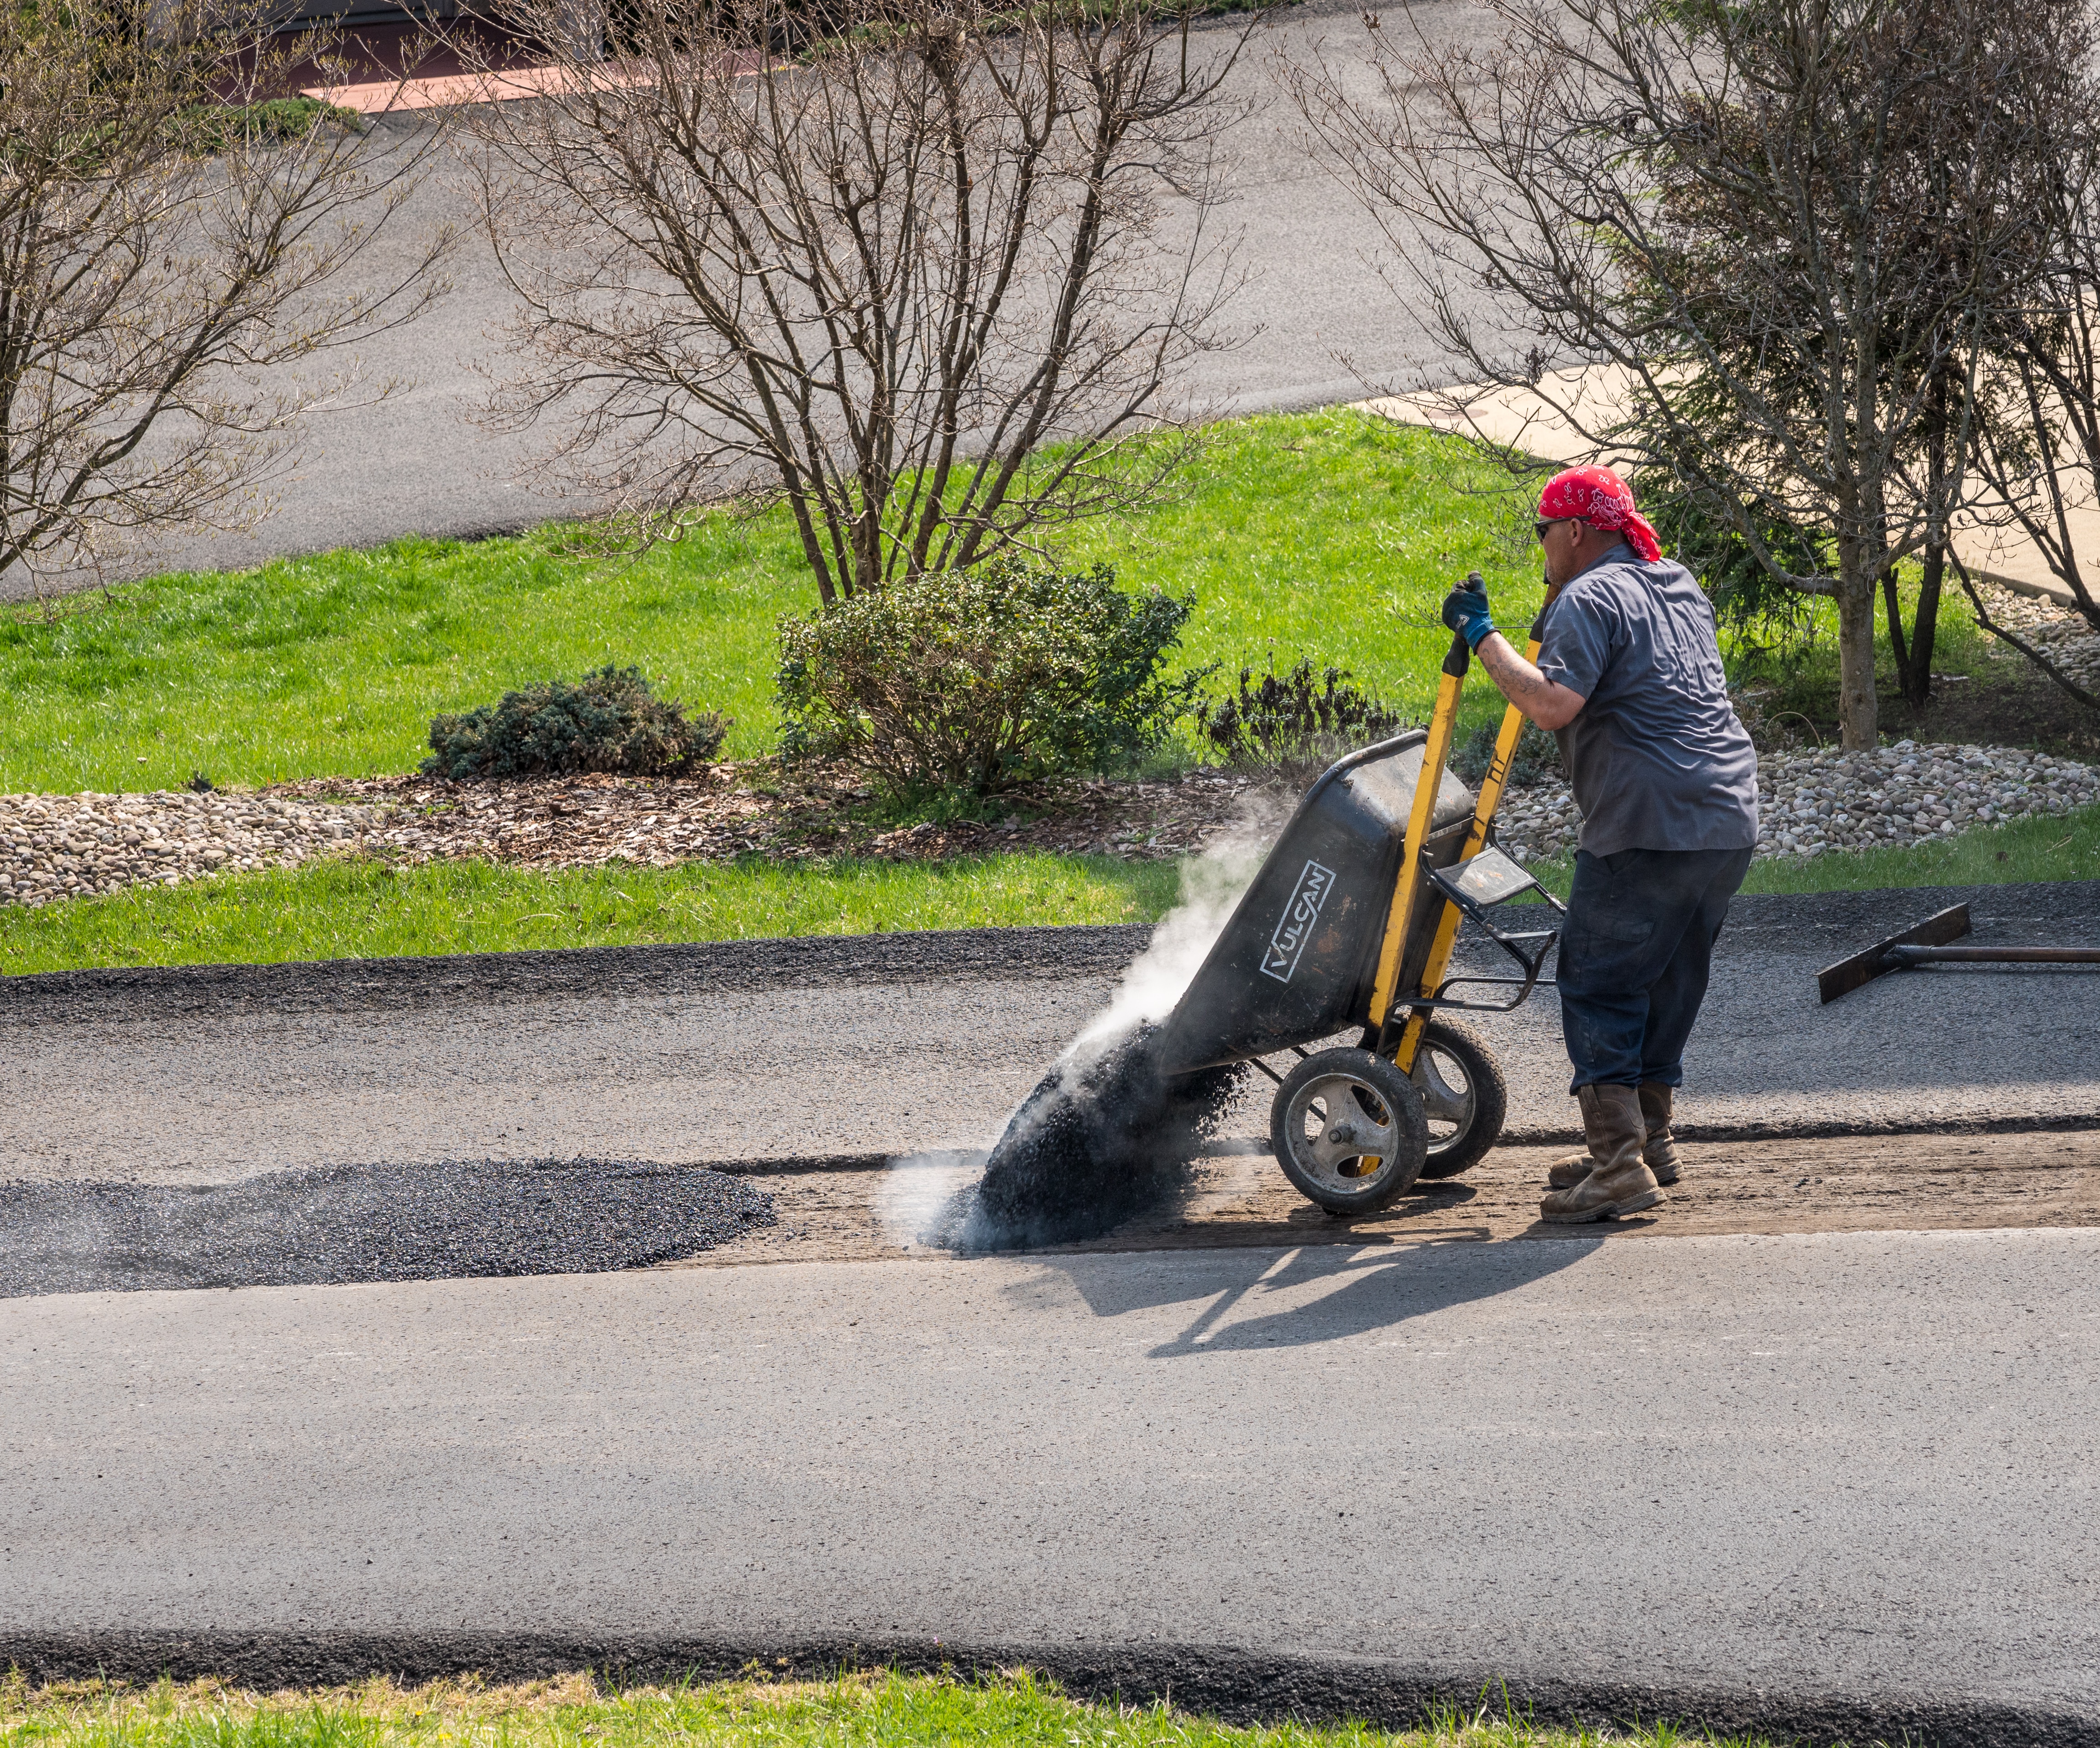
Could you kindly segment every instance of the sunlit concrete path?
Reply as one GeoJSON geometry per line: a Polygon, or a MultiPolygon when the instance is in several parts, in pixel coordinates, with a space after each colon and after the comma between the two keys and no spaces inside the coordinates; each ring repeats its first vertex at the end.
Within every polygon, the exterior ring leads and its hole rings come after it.
{"type": "MultiPolygon", "coordinates": [[[[1592,436],[1627,421],[1633,377],[1619,366],[1600,365],[1552,372],[1536,391],[1462,384],[1372,399],[1361,404],[1383,417],[1467,436],[1556,464],[1577,466],[1602,462],[1630,472],[1640,458],[1592,436]]],[[[2010,505],[1988,492],[1952,521],[1952,550],[1972,572],[2018,591],[2070,605],[2076,598],[2039,545],[2023,529],[2010,505]]],[[[2062,458],[2065,487],[2064,526],[2074,554],[2089,571],[2100,550],[2100,505],[2093,502],[2076,454],[2066,451],[2062,458]]]]}

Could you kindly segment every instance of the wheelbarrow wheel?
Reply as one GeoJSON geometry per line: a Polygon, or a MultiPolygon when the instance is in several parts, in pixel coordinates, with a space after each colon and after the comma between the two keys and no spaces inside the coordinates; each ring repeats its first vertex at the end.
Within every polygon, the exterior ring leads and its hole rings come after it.
{"type": "Polygon", "coordinates": [[[1272,1110],[1272,1140],[1277,1160],[1290,1181],[1311,1201],[1331,1213],[1347,1215],[1377,1211],[1405,1193],[1419,1176],[1427,1154],[1429,1132],[1418,1089],[1393,1062],[1361,1048],[1335,1048],[1304,1059],[1279,1087],[1272,1110]]]}
{"type": "Polygon", "coordinates": [[[1485,1044],[1471,1028],[1440,1017],[1427,1023],[1418,1046],[1410,1076],[1421,1096],[1428,1128],[1428,1154],[1421,1174],[1424,1179],[1444,1180],[1462,1173],[1487,1154],[1498,1141],[1507,1116],[1507,1084],[1501,1069],[1485,1044]]]}

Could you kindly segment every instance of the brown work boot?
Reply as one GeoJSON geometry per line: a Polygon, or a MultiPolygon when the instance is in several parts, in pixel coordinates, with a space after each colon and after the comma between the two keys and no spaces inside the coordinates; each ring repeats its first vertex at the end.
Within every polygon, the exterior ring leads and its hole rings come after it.
{"type": "Polygon", "coordinates": [[[1546,1176],[1550,1189],[1565,1190],[1580,1183],[1610,1156],[1608,1152],[1596,1152],[1599,1128],[1592,1114],[1597,1088],[1584,1087],[1577,1091],[1588,1145],[1583,1149],[1551,1163],[1546,1176]]]}
{"type": "Polygon", "coordinates": [[[1657,1179],[1641,1158],[1647,1132],[1638,1091],[1623,1085],[1590,1085],[1578,1090],[1592,1169],[1577,1183],[1549,1194],[1540,1203],[1541,1217],[1550,1222],[1578,1223],[1618,1217],[1655,1206],[1663,1199],[1657,1179]]]}
{"type": "Polygon", "coordinates": [[[1639,1098],[1647,1135],[1642,1156],[1660,1185],[1676,1185],[1679,1176],[1679,1163],[1672,1129],[1673,1088],[1660,1083],[1643,1082],[1639,1088],[1639,1098]]]}

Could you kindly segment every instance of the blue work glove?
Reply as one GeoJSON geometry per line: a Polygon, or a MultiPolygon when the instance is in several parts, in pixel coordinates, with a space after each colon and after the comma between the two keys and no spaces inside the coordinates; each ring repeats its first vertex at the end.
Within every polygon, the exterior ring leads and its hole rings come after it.
{"type": "Polygon", "coordinates": [[[1445,625],[1464,637],[1469,647],[1476,650],[1483,639],[1497,629],[1492,619],[1485,582],[1478,571],[1469,574],[1465,584],[1453,589],[1444,602],[1441,616],[1445,625]]]}

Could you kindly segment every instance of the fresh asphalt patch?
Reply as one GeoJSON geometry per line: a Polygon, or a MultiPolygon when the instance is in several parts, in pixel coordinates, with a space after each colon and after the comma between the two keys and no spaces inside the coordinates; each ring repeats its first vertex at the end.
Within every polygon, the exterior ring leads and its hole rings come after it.
{"type": "Polygon", "coordinates": [[[343,1284],[612,1271],[694,1256],[774,1221],[774,1198],[734,1176],[708,1169],[620,1161],[582,1159],[341,1167],[267,1174],[220,1185],[185,1187],[99,1182],[0,1182],[0,1298],[71,1292],[343,1284]]]}

